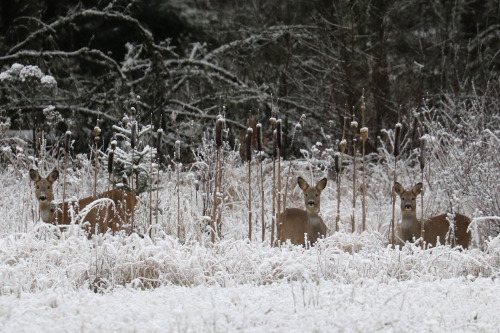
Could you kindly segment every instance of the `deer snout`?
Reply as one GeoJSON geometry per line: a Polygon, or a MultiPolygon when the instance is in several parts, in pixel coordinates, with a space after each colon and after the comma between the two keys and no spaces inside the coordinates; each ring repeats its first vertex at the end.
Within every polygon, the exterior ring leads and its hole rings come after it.
{"type": "Polygon", "coordinates": [[[40,201],[46,201],[47,199],[48,198],[44,195],[40,195],[39,198],[40,201]]]}
{"type": "Polygon", "coordinates": [[[312,200],[311,200],[307,202],[307,205],[310,207],[314,207],[315,206],[315,202],[312,200]]]}
{"type": "Polygon", "coordinates": [[[410,204],[406,204],[404,208],[406,209],[404,210],[411,210],[412,209],[412,205],[410,204]]]}

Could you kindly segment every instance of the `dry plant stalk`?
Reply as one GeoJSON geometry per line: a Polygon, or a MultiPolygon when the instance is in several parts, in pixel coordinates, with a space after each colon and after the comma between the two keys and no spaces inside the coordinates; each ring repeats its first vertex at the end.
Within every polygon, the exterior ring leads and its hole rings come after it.
{"type": "Polygon", "coordinates": [[[251,170],[252,148],[252,139],[253,129],[249,127],[247,131],[245,139],[246,149],[246,160],[248,163],[248,208],[249,224],[249,228],[248,237],[251,242],[252,238],[252,211],[251,188],[251,170]]]}
{"type": "Polygon", "coordinates": [[[351,131],[353,135],[353,191],[352,206],[351,225],[352,233],[356,232],[355,231],[355,219],[356,197],[357,191],[356,188],[356,169],[357,161],[356,157],[357,151],[357,145],[356,147],[357,141],[356,136],[357,132],[358,124],[353,113],[351,124],[351,131]]]}
{"type": "Polygon", "coordinates": [[[264,180],[263,175],[262,154],[263,150],[262,133],[262,124],[257,122],[256,129],[257,145],[257,149],[259,153],[260,174],[261,186],[261,223],[262,231],[261,229],[262,237],[262,242],[266,241],[265,240],[265,217],[264,194],[264,180]]]}
{"type": "Polygon", "coordinates": [[[271,237],[271,246],[274,246],[275,242],[275,238],[276,220],[276,167],[277,145],[277,132],[275,128],[276,120],[273,116],[270,120],[273,130],[273,165],[272,200],[272,214],[271,237]]]}
{"type": "Polygon", "coordinates": [[[364,89],[363,89],[361,109],[362,113],[362,127],[360,130],[362,141],[362,232],[366,231],[366,172],[366,163],[365,159],[366,147],[366,143],[368,136],[368,129],[365,125],[365,113],[366,107],[364,93],[364,89]]]}
{"type": "MultiPolygon", "coordinates": [[[[62,204],[63,208],[65,206],[66,190],[66,179],[68,164],[68,157],[71,144],[71,133],[68,129],[65,134],[64,143],[65,160],[64,164],[63,185],[63,199],[62,204]]],[[[62,224],[66,224],[64,218],[65,220],[65,216],[63,214],[62,219],[62,224]]]]}
{"type": "Polygon", "coordinates": [[[342,165],[343,161],[343,156],[347,143],[345,139],[346,127],[347,116],[345,111],[343,126],[342,139],[340,143],[340,158],[338,162],[338,179],[337,186],[338,184],[337,193],[337,206],[336,225],[335,227],[337,232],[338,230],[339,232],[340,213],[341,193],[342,165]]]}
{"type": "MultiPolygon", "coordinates": [[[[397,158],[400,152],[399,144],[401,127],[403,126],[398,121],[395,128],[394,147],[393,151],[394,155],[394,169],[393,174],[394,184],[396,183],[397,179],[397,158]]],[[[391,241],[393,248],[395,245],[395,211],[396,193],[394,185],[392,189],[392,210],[391,233],[391,241]]]]}
{"type": "MultiPolygon", "coordinates": [[[[425,160],[425,155],[426,145],[425,138],[421,138],[421,149],[419,159],[419,164],[421,172],[421,183],[424,184],[424,180],[425,160]]],[[[425,245],[423,240],[425,236],[424,221],[424,188],[426,187],[422,187],[421,194],[421,231],[422,247],[426,246],[425,245]]]]}
{"type": "MultiPolygon", "coordinates": [[[[153,190],[152,192],[153,182],[153,162],[154,156],[153,145],[151,141],[150,152],[150,163],[149,184],[149,224],[148,228],[149,232],[148,232],[150,237],[151,237],[152,229],[151,231],[152,225],[152,214],[153,210],[152,197],[153,190]]],[[[153,129],[152,118],[152,114],[151,116],[150,126],[152,130],[153,129]]],[[[152,135],[152,141],[154,137],[152,135]]]]}
{"type": "Polygon", "coordinates": [[[97,119],[97,121],[96,125],[94,129],[94,135],[95,149],[94,164],[95,162],[94,169],[94,180],[93,195],[94,199],[97,195],[97,184],[98,164],[98,145],[99,143],[101,130],[99,126],[99,119],[97,119]]]}
{"type": "Polygon", "coordinates": [[[176,140],[174,146],[174,160],[176,161],[177,181],[177,235],[180,241],[182,234],[181,236],[182,227],[181,223],[180,196],[180,170],[182,166],[182,163],[180,163],[180,148],[181,142],[178,140],[176,140]]]}
{"type": "Polygon", "coordinates": [[[155,212],[156,210],[155,219],[155,225],[158,226],[158,222],[159,202],[159,184],[160,170],[162,151],[162,138],[163,130],[164,129],[160,128],[157,131],[157,155],[158,163],[157,170],[156,191],[156,203],[155,212]]]}
{"type": "MultiPolygon", "coordinates": [[[[277,154],[277,197],[276,195],[277,205],[276,220],[278,225],[277,230],[280,230],[280,226],[282,222],[280,216],[281,218],[281,204],[282,196],[281,189],[282,191],[281,176],[281,157],[280,159],[282,144],[282,120],[278,119],[276,123],[276,132],[277,154]]],[[[277,237],[279,240],[280,236],[277,231],[277,237]]]]}
{"type": "MultiPolygon", "coordinates": [[[[287,198],[289,183],[290,175],[291,173],[292,159],[289,160],[289,165],[286,178],[285,185],[285,192],[283,196],[283,212],[286,211],[287,205],[287,198]]],[[[296,135],[297,131],[300,131],[302,127],[301,122],[303,123],[307,117],[303,114],[299,120],[299,121],[295,126],[294,133],[293,131],[291,142],[291,150],[293,151],[296,135]]]]}
{"type": "Polygon", "coordinates": [[[222,130],[224,119],[220,114],[217,118],[215,126],[215,132],[216,154],[216,160],[214,178],[213,208],[211,222],[211,239],[212,243],[215,242],[216,222],[216,215],[218,202],[217,197],[218,190],[219,184],[219,179],[220,159],[220,155],[222,143],[222,130]]]}
{"type": "MultiPolygon", "coordinates": [[[[134,193],[134,180],[135,173],[134,162],[135,156],[134,156],[136,144],[137,127],[137,123],[135,120],[131,122],[131,146],[132,150],[131,159],[131,192],[134,193]]],[[[131,230],[134,230],[135,226],[135,221],[134,210],[132,210],[131,213],[131,230]]],[[[134,114],[136,109],[132,107],[132,114],[134,114]]]]}

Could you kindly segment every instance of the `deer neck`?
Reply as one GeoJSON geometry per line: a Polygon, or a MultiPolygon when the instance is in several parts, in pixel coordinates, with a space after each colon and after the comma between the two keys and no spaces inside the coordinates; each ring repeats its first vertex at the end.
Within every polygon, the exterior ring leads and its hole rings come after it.
{"type": "Polygon", "coordinates": [[[307,215],[310,226],[314,229],[316,229],[320,227],[322,220],[318,213],[319,213],[319,209],[318,211],[315,211],[307,210],[307,215]]]}
{"type": "Polygon", "coordinates": [[[420,224],[416,216],[416,212],[403,212],[402,215],[402,231],[404,236],[407,240],[411,240],[412,237],[419,238],[420,236],[420,224]]]}
{"type": "Polygon", "coordinates": [[[51,208],[51,202],[44,202],[39,204],[39,208],[41,219],[46,223],[52,223],[53,215],[53,211],[51,208]]]}

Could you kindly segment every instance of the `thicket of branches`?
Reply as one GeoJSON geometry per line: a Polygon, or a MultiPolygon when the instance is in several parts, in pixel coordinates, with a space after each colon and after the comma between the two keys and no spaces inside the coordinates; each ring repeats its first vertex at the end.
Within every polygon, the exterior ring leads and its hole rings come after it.
{"type": "MultiPolygon", "coordinates": [[[[495,1],[456,1],[451,4],[444,0],[350,1],[335,2],[294,0],[276,1],[255,0],[247,2],[215,1],[92,1],[82,4],[76,1],[56,2],[40,0],[34,1],[3,2],[0,6],[0,65],[3,72],[15,63],[36,65],[58,81],[51,94],[41,94],[26,85],[0,80],[1,116],[11,119],[12,128],[35,128],[39,134],[44,116],[40,112],[51,104],[66,119],[71,119],[70,126],[77,137],[75,150],[86,151],[96,117],[102,118],[104,130],[119,120],[135,101],[137,95],[141,95],[140,121],[167,129],[163,141],[171,147],[177,138],[188,145],[200,143],[202,129],[227,105],[226,119],[233,137],[239,137],[249,115],[261,121],[270,118],[272,102],[282,116],[296,122],[303,113],[309,118],[301,140],[308,146],[317,139],[326,119],[334,121],[336,134],[340,135],[344,110],[358,112],[363,88],[366,96],[367,122],[372,138],[369,142],[374,149],[381,129],[393,126],[398,117],[422,106],[423,98],[439,106],[445,96],[471,95],[473,81],[478,95],[484,94],[487,86],[498,86],[500,39],[496,33],[499,25],[500,5],[495,1]]],[[[57,128],[62,135],[68,122],[63,120],[57,128]]]]}

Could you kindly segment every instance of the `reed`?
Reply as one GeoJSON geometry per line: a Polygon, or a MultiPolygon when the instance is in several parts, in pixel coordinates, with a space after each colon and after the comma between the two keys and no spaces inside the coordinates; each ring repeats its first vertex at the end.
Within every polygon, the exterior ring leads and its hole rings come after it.
{"type": "Polygon", "coordinates": [[[251,242],[252,238],[252,209],[251,178],[251,171],[252,149],[252,142],[253,130],[250,126],[247,131],[245,139],[246,151],[245,157],[248,164],[248,210],[249,228],[248,237],[251,242]]]}
{"type": "Polygon", "coordinates": [[[362,232],[366,231],[366,163],[365,159],[366,147],[366,142],[368,138],[368,129],[365,124],[365,114],[366,106],[365,102],[364,89],[363,89],[361,109],[362,117],[362,128],[360,129],[360,133],[362,140],[362,232]]]}
{"type": "Polygon", "coordinates": [[[347,142],[345,138],[346,132],[346,126],[347,116],[345,110],[343,122],[342,139],[339,144],[340,148],[340,157],[338,160],[337,167],[338,171],[337,173],[338,177],[337,186],[337,212],[335,226],[336,231],[339,231],[340,217],[341,192],[342,169],[343,157],[344,152],[347,145],[347,142]]]}
{"type": "MultiPolygon", "coordinates": [[[[400,153],[400,133],[402,125],[398,122],[395,127],[394,142],[393,155],[394,153],[394,164],[393,175],[394,185],[397,181],[397,159],[400,153]]],[[[395,186],[393,186],[392,191],[392,209],[391,232],[391,243],[394,248],[395,245],[395,213],[396,191],[395,186]]]]}
{"type": "Polygon", "coordinates": [[[265,220],[265,207],[264,203],[265,199],[264,194],[264,184],[262,156],[263,148],[262,129],[262,125],[259,121],[256,126],[256,128],[257,150],[259,154],[260,175],[261,185],[261,230],[262,242],[266,241],[265,240],[265,233],[266,229],[265,220]]]}
{"type": "Polygon", "coordinates": [[[353,193],[352,204],[351,227],[352,234],[356,231],[355,223],[355,213],[356,203],[357,185],[357,181],[356,177],[357,173],[357,137],[356,139],[358,125],[353,111],[352,120],[350,126],[353,137],[352,141],[353,147],[353,188],[352,195],[353,193]]]}

